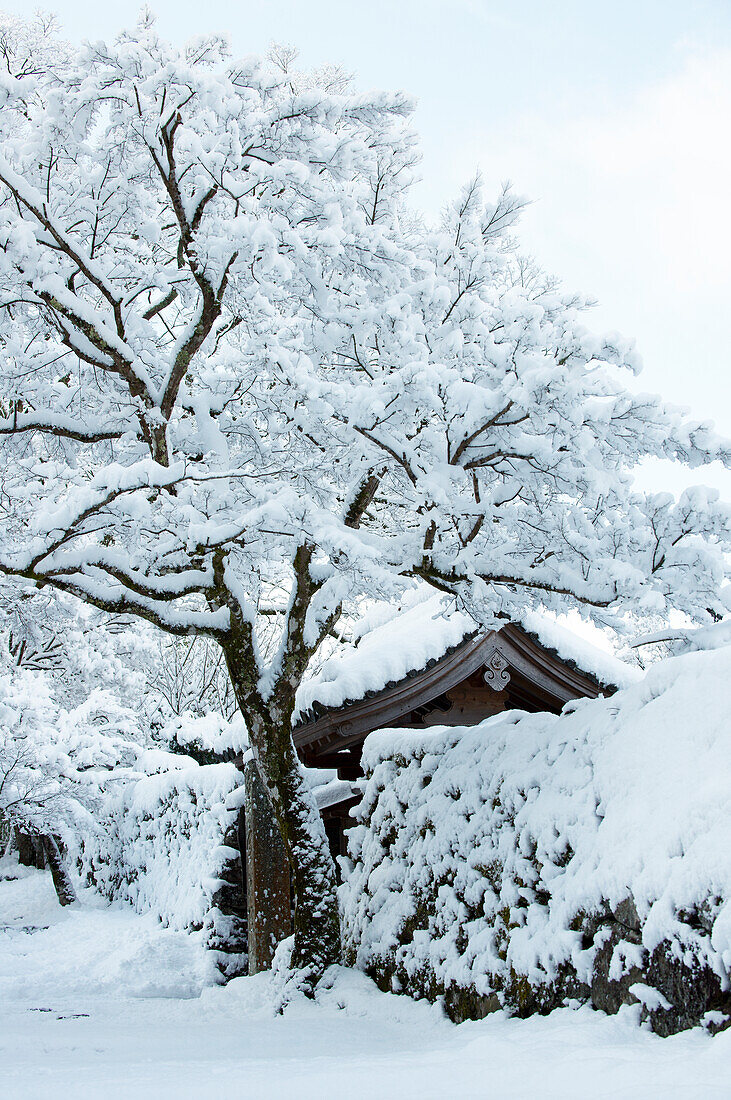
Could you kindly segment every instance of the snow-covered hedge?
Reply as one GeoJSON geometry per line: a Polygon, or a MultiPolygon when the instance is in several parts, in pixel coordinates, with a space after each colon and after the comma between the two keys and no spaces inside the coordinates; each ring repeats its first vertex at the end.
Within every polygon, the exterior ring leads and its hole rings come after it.
{"type": "Polygon", "coordinates": [[[702,1021],[716,1028],[730,1015],[731,922],[731,647],[672,658],[652,668],[642,681],[607,700],[582,701],[560,716],[507,713],[470,728],[380,732],[367,739],[363,760],[367,780],[356,826],[350,834],[351,864],[342,889],[347,959],[370,972],[382,985],[434,999],[441,995],[453,1019],[480,1016],[502,1005],[520,1015],[546,1011],[570,998],[589,1002],[610,1012],[632,1003],[658,1033],[667,1034],[702,1021]]]}
{"type": "MultiPolygon", "coordinates": [[[[220,964],[225,973],[243,972],[245,966],[246,934],[240,879],[239,849],[235,846],[237,819],[243,795],[241,776],[233,764],[225,763],[200,766],[188,758],[178,758],[184,766],[126,783],[110,802],[100,826],[82,840],[79,858],[82,870],[106,897],[131,903],[138,912],[154,912],[164,924],[181,929],[204,929],[209,947],[222,953],[220,964]]],[[[168,753],[147,753],[148,758],[157,755],[168,770],[173,757],[168,753]]],[[[156,762],[150,758],[148,768],[156,762]]]]}

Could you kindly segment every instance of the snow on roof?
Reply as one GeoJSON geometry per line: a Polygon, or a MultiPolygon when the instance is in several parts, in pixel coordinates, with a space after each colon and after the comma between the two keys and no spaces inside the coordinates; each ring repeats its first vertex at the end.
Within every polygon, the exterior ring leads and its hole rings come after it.
{"type": "Polygon", "coordinates": [[[455,609],[453,600],[438,596],[426,599],[414,606],[399,611],[389,620],[362,636],[356,646],[345,653],[330,657],[313,676],[302,684],[297,695],[297,713],[304,716],[315,704],[325,708],[336,708],[360,699],[427,667],[429,663],[439,659],[477,629],[475,622],[466,614],[455,609]]]}
{"type": "MultiPolygon", "coordinates": [[[[453,598],[439,595],[424,597],[422,590],[410,594],[412,606],[372,609],[366,619],[365,629],[355,647],[332,656],[298,690],[296,719],[317,708],[334,709],[359,700],[426,668],[479,629],[475,621],[467,614],[456,609],[453,598]],[[387,614],[391,615],[384,623],[383,616],[387,614]]],[[[642,677],[641,671],[623,662],[609,652],[577,635],[547,613],[528,611],[519,624],[546,648],[554,651],[560,659],[575,666],[605,686],[625,687],[642,677]]],[[[594,635],[600,643],[606,641],[598,629],[594,635]]]]}
{"type": "MultiPolygon", "coordinates": [[[[609,651],[596,645],[561,623],[553,616],[547,613],[528,610],[520,618],[519,625],[528,633],[534,636],[543,647],[554,651],[562,661],[574,665],[581,671],[593,677],[603,686],[625,688],[641,679],[644,674],[639,667],[627,664],[609,651]]],[[[607,641],[596,627],[591,631],[599,643],[607,641]]],[[[586,630],[587,624],[581,622],[581,626],[586,630]]]]}

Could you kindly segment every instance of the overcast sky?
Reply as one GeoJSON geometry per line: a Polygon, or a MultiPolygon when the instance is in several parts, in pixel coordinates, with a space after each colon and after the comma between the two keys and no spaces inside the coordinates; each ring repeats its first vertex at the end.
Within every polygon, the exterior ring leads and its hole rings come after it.
{"type": "MultiPolygon", "coordinates": [[[[418,99],[416,123],[423,140],[422,181],[414,198],[428,215],[434,214],[478,166],[490,187],[507,178],[535,202],[524,217],[522,239],[527,249],[568,286],[599,299],[590,324],[634,336],[646,365],[640,387],[657,391],[731,435],[731,3],[727,0],[591,0],[363,0],[152,0],[162,34],[176,40],[211,31],[227,31],[235,54],[263,52],[272,40],[298,46],[304,64],[339,63],[355,73],[362,88],[404,89],[418,99]]],[[[64,31],[71,39],[109,37],[135,20],[135,7],[126,0],[57,0],[44,5],[58,13],[64,31]]],[[[720,486],[731,500],[731,476],[711,472],[704,480],[720,486]]],[[[28,14],[28,0],[0,0],[0,7],[17,14],[28,14]]]]}

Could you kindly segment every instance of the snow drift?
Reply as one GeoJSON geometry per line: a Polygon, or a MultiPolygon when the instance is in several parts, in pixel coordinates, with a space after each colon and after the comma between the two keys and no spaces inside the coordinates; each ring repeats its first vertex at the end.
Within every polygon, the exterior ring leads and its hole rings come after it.
{"type": "Polygon", "coordinates": [[[478,1017],[501,1006],[523,1016],[576,999],[611,1012],[633,1002],[658,1034],[667,1034],[702,1021],[716,1029],[731,1016],[728,975],[731,968],[731,647],[672,658],[653,667],[642,681],[609,698],[570,704],[561,716],[514,712],[496,716],[476,727],[382,732],[369,736],[364,749],[365,791],[350,838],[350,862],[342,889],[346,955],[385,986],[434,1000],[441,995],[452,1018],[478,1017]]]}

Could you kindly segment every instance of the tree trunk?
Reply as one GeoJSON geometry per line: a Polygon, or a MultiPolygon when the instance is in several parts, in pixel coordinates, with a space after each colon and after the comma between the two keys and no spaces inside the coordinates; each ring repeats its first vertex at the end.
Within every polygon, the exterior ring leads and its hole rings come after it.
{"type": "Polygon", "coordinates": [[[74,888],[63,860],[58,843],[52,835],[45,835],[42,839],[47,861],[50,868],[54,886],[61,906],[73,904],[77,900],[74,888]]]}
{"type": "Polygon", "coordinates": [[[19,864],[43,870],[46,865],[45,850],[42,840],[38,837],[15,827],[15,840],[19,856],[19,864]]]}
{"type": "Polygon", "coordinates": [[[292,698],[286,706],[277,700],[265,701],[252,689],[252,676],[240,665],[241,651],[233,644],[223,649],[239,707],[246,722],[257,768],[268,793],[290,864],[295,902],[292,968],[297,971],[297,985],[307,993],[311,993],[325,969],[342,958],[335,869],[323,823],[294,748],[291,732],[292,698]]]}
{"type": "Polygon", "coordinates": [[[248,917],[248,973],[252,975],[271,968],[276,946],[291,934],[290,870],[286,852],[267,792],[254,762],[250,760],[244,766],[246,795],[245,802],[245,844],[240,856],[246,863],[246,890],[248,917]]]}

